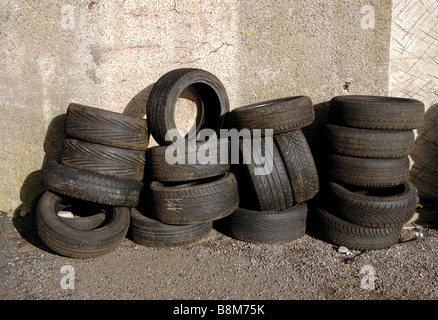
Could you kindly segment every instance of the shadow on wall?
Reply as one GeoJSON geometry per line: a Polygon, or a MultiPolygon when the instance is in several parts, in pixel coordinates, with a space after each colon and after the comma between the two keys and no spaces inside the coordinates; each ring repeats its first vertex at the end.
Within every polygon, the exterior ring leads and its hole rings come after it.
{"type": "Polygon", "coordinates": [[[144,118],[146,115],[146,107],[148,98],[154,84],[151,84],[136,94],[126,106],[123,112],[122,111],[123,114],[135,117],[144,118]]]}

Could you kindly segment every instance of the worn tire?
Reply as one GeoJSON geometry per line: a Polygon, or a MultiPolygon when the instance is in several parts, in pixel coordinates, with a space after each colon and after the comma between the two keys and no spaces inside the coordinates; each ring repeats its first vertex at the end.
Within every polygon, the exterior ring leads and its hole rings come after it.
{"type": "Polygon", "coordinates": [[[371,129],[394,130],[412,130],[421,126],[424,118],[424,104],[420,101],[413,99],[379,96],[355,95],[346,95],[332,98],[330,102],[330,113],[336,124],[350,127],[371,129]]]}
{"type": "Polygon", "coordinates": [[[243,208],[261,211],[270,211],[272,212],[283,211],[292,207],[294,202],[293,195],[289,179],[282,159],[274,143],[272,143],[273,149],[271,150],[264,148],[265,144],[265,138],[258,138],[258,143],[264,149],[264,157],[260,148],[253,148],[254,144],[255,138],[246,138],[239,141],[239,149],[240,155],[239,164],[233,165],[231,171],[235,173],[238,180],[239,188],[239,194],[243,208]],[[271,158],[273,160],[271,172],[266,172],[270,167],[266,161],[263,167],[258,167],[257,163],[262,163],[263,158],[267,159],[271,158]],[[255,173],[259,168],[261,172],[255,173]]]}
{"type": "Polygon", "coordinates": [[[227,173],[220,177],[210,178],[204,180],[200,180],[195,184],[187,186],[167,186],[161,183],[155,181],[150,184],[150,203],[154,218],[166,224],[179,225],[197,224],[217,220],[225,217],[235,211],[238,206],[239,200],[236,177],[231,173],[227,173]]]}
{"type": "Polygon", "coordinates": [[[295,96],[290,97],[266,101],[235,108],[230,112],[228,120],[228,127],[238,129],[236,130],[248,129],[251,131],[255,129],[273,129],[273,134],[281,133],[299,129],[311,124],[315,119],[315,114],[312,101],[308,96],[295,96]]]}
{"type": "Polygon", "coordinates": [[[292,190],[295,203],[300,203],[311,199],[319,192],[319,180],[317,171],[311,150],[304,135],[300,129],[275,135],[274,138],[278,151],[284,163],[292,190]]]}
{"type": "Polygon", "coordinates": [[[255,211],[239,208],[235,212],[225,219],[227,223],[226,229],[230,236],[239,240],[247,242],[260,243],[271,243],[288,242],[300,238],[305,234],[306,229],[307,203],[301,203],[287,210],[279,212],[269,212],[255,211]]]}
{"type": "Polygon", "coordinates": [[[119,179],[126,180],[135,180],[140,181],[143,179],[145,168],[145,151],[141,151],[118,148],[83,141],[75,139],[65,139],[60,159],[62,164],[70,167],[119,179]]]}
{"type": "Polygon", "coordinates": [[[38,203],[36,215],[36,229],[39,236],[44,243],[51,249],[59,254],[73,258],[87,259],[99,256],[109,252],[116,248],[124,239],[128,231],[130,219],[129,208],[119,207],[107,208],[107,215],[111,217],[104,226],[98,228],[93,230],[79,230],[64,223],[57,215],[58,205],[63,198],[50,192],[45,192],[38,203]]]}
{"type": "Polygon", "coordinates": [[[377,130],[354,128],[327,124],[325,127],[326,136],[326,140],[332,152],[336,154],[355,157],[374,158],[401,158],[409,155],[412,151],[414,144],[414,134],[413,130],[406,131],[392,130],[377,130]]]}
{"type": "Polygon", "coordinates": [[[163,146],[172,144],[172,141],[166,141],[166,133],[172,129],[176,129],[176,125],[174,116],[176,103],[180,95],[187,87],[192,86],[197,90],[203,103],[203,119],[196,118],[196,133],[203,128],[208,128],[214,130],[219,137],[219,130],[223,127],[225,115],[230,111],[229,102],[227,93],[224,86],[216,76],[209,72],[204,70],[191,68],[182,68],[170,71],[162,76],[154,85],[148,98],[146,110],[148,124],[148,128],[153,137],[158,144],[163,146]]]}
{"type": "Polygon", "coordinates": [[[186,245],[194,243],[200,240],[209,234],[212,229],[212,222],[207,222],[198,224],[184,225],[169,225],[148,217],[141,213],[135,208],[131,208],[130,211],[131,215],[130,234],[134,242],[144,245],[154,247],[173,247],[186,245]]]}
{"type": "Polygon", "coordinates": [[[110,146],[134,150],[140,150],[145,151],[149,143],[149,136],[147,124],[145,119],[130,116],[110,111],[73,103],[68,106],[65,121],[65,132],[71,137],[86,141],[110,146]]]}
{"type": "Polygon", "coordinates": [[[328,172],[329,180],[339,183],[368,188],[383,188],[396,186],[402,184],[408,179],[409,169],[409,159],[407,156],[399,159],[373,159],[352,157],[330,154],[328,159],[329,163],[328,172]]]}
{"type": "Polygon", "coordinates": [[[309,227],[321,237],[326,242],[339,246],[344,246],[352,250],[362,250],[360,251],[385,249],[397,243],[400,237],[402,231],[402,227],[377,228],[373,228],[361,226],[345,221],[321,209],[314,209],[309,214],[309,227]]]}
{"type": "Polygon", "coordinates": [[[197,156],[198,151],[215,147],[207,142],[197,142],[196,146],[193,150],[184,143],[184,154],[182,163],[169,164],[166,160],[166,150],[172,146],[157,146],[149,148],[146,153],[146,170],[148,176],[151,180],[165,182],[176,181],[188,181],[197,180],[220,175],[230,171],[228,139],[217,139],[217,147],[213,149],[217,151],[217,157],[214,157],[212,163],[206,163],[200,162],[197,156]],[[221,148],[222,142],[226,143],[227,148],[221,148]]]}
{"type": "Polygon", "coordinates": [[[143,182],[132,180],[124,180],[116,179],[101,175],[80,170],[63,165],[53,161],[49,161],[45,167],[43,172],[42,181],[43,185],[48,189],[55,192],[75,198],[107,205],[118,206],[135,207],[138,203],[141,190],[143,186],[143,182]]]}
{"type": "Polygon", "coordinates": [[[414,214],[418,198],[417,192],[415,186],[408,181],[397,187],[381,189],[361,189],[355,190],[333,182],[329,182],[330,189],[333,196],[333,210],[336,210],[336,215],[343,220],[362,226],[376,228],[398,227],[402,226],[411,219],[414,214]]]}

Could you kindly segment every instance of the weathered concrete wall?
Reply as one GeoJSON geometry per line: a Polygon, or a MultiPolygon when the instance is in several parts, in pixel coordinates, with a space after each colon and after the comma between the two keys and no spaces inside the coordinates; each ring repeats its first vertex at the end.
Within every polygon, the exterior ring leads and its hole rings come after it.
{"type": "MultiPolygon", "coordinates": [[[[41,169],[47,160],[58,158],[62,136],[63,116],[69,103],[75,102],[138,116],[145,116],[145,106],[151,86],[163,74],[178,67],[195,67],[211,71],[222,81],[227,90],[232,108],[266,99],[303,94],[310,96],[324,115],[324,102],[338,94],[388,94],[389,45],[391,18],[391,1],[372,0],[348,1],[293,0],[275,1],[260,0],[184,1],[175,0],[151,1],[100,1],[66,0],[60,1],[0,0],[0,109],[2,113],[0,132],[0,164],[2,171],[0,178],[0,210],[5,212],[29,206],[32,198],[41,190],[40,179],[41,169]]],[[[182,119],[190,115],[182,114],[182,119]]]]}

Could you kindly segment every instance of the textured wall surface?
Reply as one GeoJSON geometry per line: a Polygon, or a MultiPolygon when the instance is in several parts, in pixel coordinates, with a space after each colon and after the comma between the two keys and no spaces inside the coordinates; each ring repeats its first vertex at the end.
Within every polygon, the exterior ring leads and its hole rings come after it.
{"type": "Polygon", "coordinates": [[[391,44],[390,57],[390,84],[389,89],[390,95],[415,98],[423,102],[427,108],[434,103],[438,102],[438,1],[434,0],[413,1],[411,0],[393,0],[391,44]]]}
{"type": "MultiPolygon", "coordinates": [[[[231,108],[268,99],[296,95],[309,95],[317,106],[335,95],[360,93],[384,95],[388,93],[389,43],[391,28],[391,1],[364,0],[354,1],[286,0],[282,1],[252,0],[197,1],[193,0],[133,1],[117,0],[105,1],[64,0],[60,1],[0,0],[0,108],[1,112],[0,141],[0,211],[10,212],[30,205],[30,201],[41,189],[40,181],[41,171],[47,160],[58,158],[63,134],[63,120],[68,103],[75,102],[133,115],[144,117],[147,98],[152,85],[163,74],[178,67],[194,67],[210,71],[222,81],[228,92],[231,108]]],[[[192,108],[178,114],[182,121],[191,116],[192,108]]]]}

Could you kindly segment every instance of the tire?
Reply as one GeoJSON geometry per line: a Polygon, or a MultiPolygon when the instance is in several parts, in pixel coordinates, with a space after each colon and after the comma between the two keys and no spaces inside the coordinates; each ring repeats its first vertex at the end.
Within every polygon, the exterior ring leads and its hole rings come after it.
{"type": "Polygon", "coordinates": [[[42,182],[45,187],[50,190],[67,196],[101,204],[124,207],[133,207],[138,204],[140,192],[143,186],[143,182],[132,180],[120,180],[80,170],[63,165],[53,161],[49,161],[43,170],[42,182]]]}
{"type": "MultiPolygon", "coordinates": [[[[74,228],[81,230],[91,230],[96,228],[104,222],[106,215],[100,211],[99,213],[90,215],[87,211],[84,217],[83,215],[70,218],[59,216],[59,219],[68,225],[74,228]]],[[[36,212],[39,201],[43,195],[43,194],[48,191],[44,191],[35,197],[31,204],[29,215],[29,219],[31,227],[36,231],[36,212]]],[[[70,204],[58,204],[58,210],[64,210],[73,205],[77,206],[75,202],[75,204],[70,203],[70,204]]],[[[74,198],[69,200],[75,200],[74,198]]]]}
{"type": "Polygon", "coordinates": [[[38,203],[36,215],[36,226],[37,232],[42,241],[51,249],[61,255],[73,258],[86,259],[99,256],[109,252],[116,248],[124,239],[128,231],[130,219],[129,208],[120,207],[106,208],[107,211],[108,221],[104,226],[93,230],[79,230],[64,223],[57,215],[58,205],[63,198],[50,192],[45,192],[38,203]]]}
{"type": "Polygon", "coordinates": [[[237,183],[235,176],[231,173],[227,173],[219,178],[201,180],[196,184],[188,186],[167,186],[161,183],[155,181],[150,184],[150,203],[152,207],[153,217],[166,224],[177,225],[199,224],[216,220],[226,217],[236,210],[239,202],[237,183]]]}
{"type": "Polygon", "coordinates": [[[228,120],[228,127],[238,129],[236,130],[248,129],[251,131],[255,129],[273,129],[273,134],[276,134],[296,130],[311,124],[315,119],[315,115],[312,102],[310,98],[306,96],[296,96],[266,101],[236,108],[230,112],[228,120]]]}
{"type": "Polygon", "coordinates": [[[420,101],[412,99],[393,97],[358,95],[348,95],[344,96],[338,96],[331,99],[330,104],[330,111],[331,115],[338,125],[350,127],[370,129],[395,130],[412,130],[421,126],[424,118],[424,104],[420,101]]]}
{"type": "Polygon", "coordinates": [[[302,203],[285,211],[277,212],[265,212],[255,211],[239,208],[232,214],[226,218],[228,231],[231,237],[235,238],[242,241],[254,243],[271,243],[288,242],[304,236],[306,229],[306,225],[307,207],[306,203],[302,203]]]}
{"type": "Polygon", "coordinates": [[[64,142],[60,162],[64,165],[81,170],[123,180],[135,180],[140,181],[143,179],[145,166],[145,151],[132,150],[106,146],[74,139],[65,139],[64,142]]]}
{"type": "Polygon", "coordinates": [[[409,169],[409,158],[405,157],[397,159],[372,159],[352,157],[331,154],[328,159],[329,163],[328,171],[329,180],[339,183],[368,188],[383,188],[396,186],[402,184],[408,179],[409,169]]]}
{"type": "Polygon", "coordinates": [[[165,182],[192,181],[221,175],[230,171],[228,139],[218,139],[216,148],[214,144],[208,144],[208,142],[197,142],[196,147],[192,150],[187,144],[183,144],[184,150],[183,163],[169,164],[166,158],[166,150],[173,150],[166,146],[157,146],[149,148],[146,153],[147,162],[146,169],[151,180],[165,182]],[[198,151],[207,150],[202,148],[209,150],[217,151],[217,157],[212,158],[214,163],[206,163],[200,162],[197,156],[198,151]],[[222,143],[226,143],[227,148],[221,148],[222,143]]]}
{"type": "Polygon", "coordinates": [[[134,242],[144,245],[154,247],[174,247],[188,245],[199,241],[210,233],[212,229],[212,222],[180,226],[176,225],[169,225],[145,216],[135,208],[131,208],[130,210],[131,216],[130,233],[134,242]]]}
{"type": "Polygon", "coordinates": [[[319,180],[317,171],[311,150],[304,135],[300,129],[289,132],[275,135],[274,138],[278,151],[283,161],[292,188],[293,196],[295,203],[300,203],[311,199],[319,192],[319,180]]]}
{"type": "Polygon", "coordinates": [[[406,131],[361,129],[327,124],[325,127],[326,132],[325,136],[332,152],[336,154],[355,157],[374,158],[386,159],[395,158],[400,158],[408,156],[412,151],[414,144],[414,134],[413,130],[406,131]]]}
{"type": "Polygon", "coordinates": [[[145,151],[149,143],[149,134],[146,120],[122,114],[83,105],[72,103],[68,107],[65,122],[65,132],[71,137],[86,141],[109,146],[127,149],[145,151]]]}
{"type": "Polygon", "coordinates": [[[229,102],[227,93],[223,85],[217,77],[211,73],[205,70],[189,68],[182,68],[173,70],[163,75],[154,85],[148,98],[146,110],[149,130],[156,142],[161,146],[170,145],[173,141],[166,141],[166,133],[172,129],[176,129],[176,125],[174,116],[176,103],[179,97],[186,87],[192,86],[197,90],[203,103],[203,120],[198,116],[196,120],[196,133],[203,128],[208,128],[214,130],[219,137],[219,130],[223,127],[225,115],[230,111],[229,102]]]}
{"type": "Polygon", "coordinates": [[[242,203],[241,207],[259,211],[268,211],[272,212],[283,211],[292,207],[294,202],[293,195],[289,179],[284,165],[275,143],[272,143],[272,150],[264,147],[264,158],[259,147],[254,148],[254,142],[260,146],[266,146],[265,142],[265,138],[260,138],[257,143],[255,139],[246,138],[239,141],[239,147],[240,155],[239,164],[232,167],[232,171],[236,173],[239,186],[239,195],[242,203]],[[264,168],[260,168],[262,172],[256,173],[258,168],[257,163],[262,163],[263,158],[266,160],[264,168]],[[269,159],[272,159],[272,165],[268,164],[269,159]],[[271,167],[271,172],[265,171],[271,167]]]}
{"type": "Polygon", "coordinates": [[[408,181],[402,185],[392,188],[368,190],[358,190],[356,191],[333,182],[329,182],[331,193],[333,196],[332,200],[334,204],[333,210],[336,210],[336,215],[340,218],[351,223],[366,227],[379,228],[396,227],[400,227],[410,220],[414,214],[418,198],[417,192],[414,185],[408,181]]]}
{"type": "Polygon", "coordinates": [[[311,210],[308,216],[309,218],[309,226],[326,242],[339,246],[344,246],[352,250],[361,250],[361,251],[385,249],[397,243],[400,237],[402,231],[402,227],[379,228],[373,228],[361,226],[345,221],[321,209],[311,210]]]}

